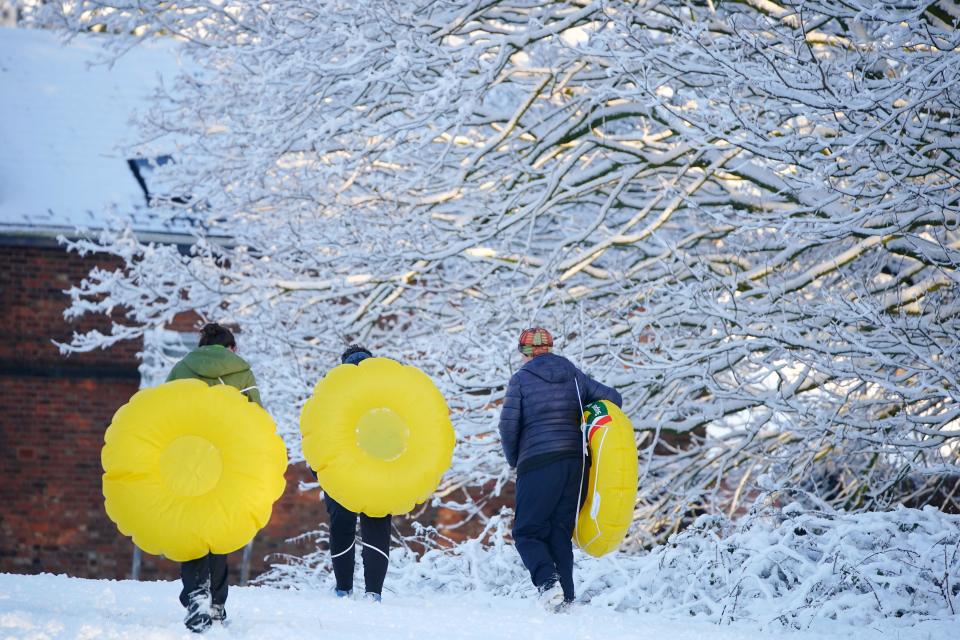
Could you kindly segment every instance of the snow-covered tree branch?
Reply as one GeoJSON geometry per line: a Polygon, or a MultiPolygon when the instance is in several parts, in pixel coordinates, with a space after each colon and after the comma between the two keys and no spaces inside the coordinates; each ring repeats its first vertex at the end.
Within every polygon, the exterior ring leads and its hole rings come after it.
{"type": "MultiPolygon", "coordinates": [[[[960,34],[948,3],[869,1],[628,2],[426,1],[152,3],[83,1],[41,6],[35,19],[80,31],[94,25],[116,34],[117,53],[144,38],[177,36],[194,59],[193,71],[175,87],[163,87],[145,120],[143,154],[175,151],[176,163],[159,168],[171,199],[163,209],[198,222],[193,253],[143,244],[125,230],[70,244],[72,250],[113,252],[127,264],[119,272],[96,272],[73,288],[71,314],[125,308],[128,321],[108,335],[78,335],[66,349],[82,351],[111,345],[168,323],[185,308],[242,326],[241,349],[254,360],[266,398],[297,456],[296,417],[312,386],[350,340],[422,367],[439,381],[454,411],[460,443],[442,495],[456,501],[470,488],[497,492],[508,478],[495,434],[498,398],[516,360],[513,347],[519,328],[536,323],[554,328],[563,352],[624,393],[628,414],[644,437],[636,541],[646,543],[702,511],[733,512],[750,487],[800,486],[847,509],[879,508],[901,501],[923,502],[936,492],[956,506],[960,457],[958,273],[960,262],[960,34]]],[[[486,518],[471,498],[467,514],[486,518]]]]}

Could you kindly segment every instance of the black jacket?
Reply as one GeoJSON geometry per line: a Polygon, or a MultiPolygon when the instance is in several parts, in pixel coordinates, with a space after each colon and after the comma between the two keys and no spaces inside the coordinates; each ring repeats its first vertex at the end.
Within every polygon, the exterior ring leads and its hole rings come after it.
{"type": "Polygon", "coordinates": [[[522,366],[511,378],[508,385],[500,418],[499,427],[503,450],[508,463],[512,468],[536,456],[566,452],[577,453],[582,452],[581,417],[581,405],[603,399],[622,406],[622,397],[617,391],[590,378],[564,357],[547,352],[534,358],[522,366]],[[580,402],[577,397],[577,385],[579,385],[580,402]]]}

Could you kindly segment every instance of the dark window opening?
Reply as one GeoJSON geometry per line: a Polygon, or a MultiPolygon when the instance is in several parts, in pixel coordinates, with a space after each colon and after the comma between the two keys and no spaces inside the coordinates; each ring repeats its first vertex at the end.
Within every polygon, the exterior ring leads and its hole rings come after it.
{"type": "Polygon", "coordinates": [[[178,196],[170,197],[152,194],[148,184],[148,180],[154,169],[165,165],[174,162],[172,156],[168,155],[162,155],[155,158],[136,158],[127,160],[128,166],[133,174],[143,193],[147,206],[153,205],[155,200],[163,202],[168,202],[183,205],[189,204],[191,198],[188,196],[178,196]]]}

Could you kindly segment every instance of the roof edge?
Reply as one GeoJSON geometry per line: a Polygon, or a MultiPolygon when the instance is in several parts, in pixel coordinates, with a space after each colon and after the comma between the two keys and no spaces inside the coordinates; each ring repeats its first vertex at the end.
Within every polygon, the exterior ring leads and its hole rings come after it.
{"type": "MultiPolygon", "coordinates": [[[[76,240],[88,236],[75,228],[51,226],[47,227],[28,225],[6,225],[0,224],[0,246],[58,247],[63,248],[57,239],[62,236],[70,240],[76,240]]],[[[133,231],[140,242],[173,245],[180,247],[189,247],[195,244],[197,238],[190,234],[179,232],[149,231],[133,231]]],[[[225,247],[233,247],[233,238],[228,236],[211,236],[207,238],[212,243],[225,247]]]]}

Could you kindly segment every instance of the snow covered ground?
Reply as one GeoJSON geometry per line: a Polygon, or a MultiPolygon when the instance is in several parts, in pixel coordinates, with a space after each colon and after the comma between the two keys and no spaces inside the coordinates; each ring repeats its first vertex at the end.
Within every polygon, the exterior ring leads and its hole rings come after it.
{"type": "MultiPolygon", "coordinates": [[[[752,624],[717,625],[694,619],[678,621],[647,615],[620,613],[589,606],[580,607],[566,615],[553,615],[540,611],[531,599],[511,599],[474,594],[407,597],[388,594],[381,605],[360,601],[338,600],[326,591],[297,591],[260,587],[231,588],[228,605],[229,627],[214,627],[205,637],[213,639],[258,640],[311,638],[390,640],[412,638],[424,640],[439,636],[445,640],[498,639],[613,639],[634,638],[655,640],[740,640],[750,638],[788,638],[792,640],[829,640],[836,638],[919,640],[955,639],[960,619],[922,622],[912,627],[895,627],[884,622],[864,627],[823,624],[803,631],[763,630],[752,624]]],[[[0,574],[0,638],[41,640],[54,639],[87,640],[99,639],[152,640],[195,637],[181,625],[182,611],[176,598],[179,583],[90,580],[49,575],[31,576],[0,574]]]]}

